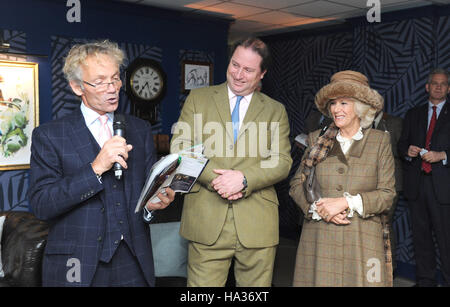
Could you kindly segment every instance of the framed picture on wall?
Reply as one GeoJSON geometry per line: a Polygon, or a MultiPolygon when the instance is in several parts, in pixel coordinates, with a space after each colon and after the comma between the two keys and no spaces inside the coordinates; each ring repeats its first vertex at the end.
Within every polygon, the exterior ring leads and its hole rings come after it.
{"type": "Polygon", "coordinates": [[[4,61],[0,60],[0,171],[7,170],[26,169],[30,167],[31,144],[32,130],[39,125],[39,104],[38,81],[38,63],[24,62],[4,61]]]}
{"type": "Polygon", "coordinates": [[[212,85],[212,81],[213,67],[212,63],[201,62],[195,61],[182,61],[182,84],[181,88],[183,92],[188,91],[192,89],[199,88],[207,86],[212,85]]]}

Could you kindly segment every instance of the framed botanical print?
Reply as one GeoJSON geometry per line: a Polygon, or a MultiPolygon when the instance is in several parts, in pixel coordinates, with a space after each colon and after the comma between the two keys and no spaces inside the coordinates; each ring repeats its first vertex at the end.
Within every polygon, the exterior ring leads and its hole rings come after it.
{"type": "Polygon", "coordinates": [[[183,92],[193,89],[208,86],[212,84],[213,65],[210,63],[194,61],[182,61],[182,75],[181,77],[182,81],[182,85],[181,87],[183,92]]]}
{"type": "Polygon", "coordinates": [[[39,104],[38,81],[38,64],[29,62],[0,61],[0,170],[7,170],[26,169],[30,167],[31,144],[32,130],[39,125],[39,104]]]}

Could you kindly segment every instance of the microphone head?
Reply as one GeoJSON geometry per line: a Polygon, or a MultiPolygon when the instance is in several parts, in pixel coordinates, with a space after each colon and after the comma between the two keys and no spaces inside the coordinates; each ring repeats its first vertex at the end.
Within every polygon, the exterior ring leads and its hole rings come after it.
{"type": "Polygon", "coordinates": [[[125,117],[124,115],[119,113],[115,113],[114,116],[113,126],[113,130],[121,129],[125,129],[126,124],[125,117]]]}

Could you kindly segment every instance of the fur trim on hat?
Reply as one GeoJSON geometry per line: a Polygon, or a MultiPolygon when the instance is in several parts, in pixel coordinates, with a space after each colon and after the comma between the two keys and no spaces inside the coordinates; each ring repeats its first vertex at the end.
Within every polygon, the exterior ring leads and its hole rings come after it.
{"type": "Polygon", "coordinates": [[[353,98],[376,109],[377,112],[383,109],[384,99],[376,90],[370,88],[368,84],[367,79],[364,75],[357,72],[349,71],[342,71],[344,72],[339,72],[333,75],[329,84],[320,89],[315,98],[315,103],[319,111],[325,115],[330,117],[328,110],[328,105],[331,100],[338,98],[348,97],[353,98]]]}

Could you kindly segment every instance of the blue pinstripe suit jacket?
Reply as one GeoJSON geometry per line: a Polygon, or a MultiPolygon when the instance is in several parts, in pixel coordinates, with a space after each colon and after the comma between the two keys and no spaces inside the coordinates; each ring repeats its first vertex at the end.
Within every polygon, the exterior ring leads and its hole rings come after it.
{"type": "MultiPolygon", "coordinates": [[[[89,286],[94,275],[101,251],[102,238],[104,238],[106,217],[105,207],[113,205],[105,203],[105,191],[103,186],[98,180],[90,165],[98,154],[100,148],[87,127],[79,107],[73,113],[63,118],[46,123],[34,129],[32,137],[30,181],[29,195],[31,207],[37,217],[50,223],[50,229],[43,262],[43,286],[89,286]]],[[[148,173],[155,160],[155,155],[151,128],[148,122],[125,114],[127,125],[127,143],[134,145],[127,161],[128,169],[123,171],[124,188],[131,238],[140,265],[149,284],[154,286],[154,275],[153,260],[148,225],[143,222],[141,213],[135,214],[134,209],[148,173]]]]}

